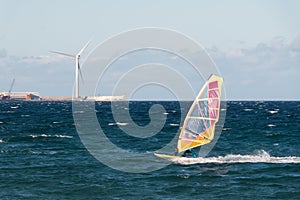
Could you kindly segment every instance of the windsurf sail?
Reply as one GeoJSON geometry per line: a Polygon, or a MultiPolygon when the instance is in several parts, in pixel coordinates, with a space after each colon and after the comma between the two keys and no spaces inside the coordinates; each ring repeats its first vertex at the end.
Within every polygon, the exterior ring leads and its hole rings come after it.
{"type": "Polygon", "coordinates": [[[188,149],[194,148],[202,145],[210,143],[214,138],[215,126],[219,119],[220,111],[220,101],[223,79],[216,75],[211,75],[205,84],[200,91],[198,95],[194,101],[184,121],[183,126],[180,133],[177,145],[177,152],[179,153],[184,151],[188,149]]]}

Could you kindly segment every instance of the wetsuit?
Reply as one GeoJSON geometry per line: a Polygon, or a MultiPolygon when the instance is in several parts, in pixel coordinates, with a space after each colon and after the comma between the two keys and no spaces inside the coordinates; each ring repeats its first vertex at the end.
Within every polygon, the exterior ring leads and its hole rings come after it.
{"type": "Polygon", "coordinates": [[[194,150],[190,148],[191,149],[186,150],[182,156],[185,157],[189,157],[187,156],[191,154],[193,158],[197,158],[197,154],[194,150]]]}

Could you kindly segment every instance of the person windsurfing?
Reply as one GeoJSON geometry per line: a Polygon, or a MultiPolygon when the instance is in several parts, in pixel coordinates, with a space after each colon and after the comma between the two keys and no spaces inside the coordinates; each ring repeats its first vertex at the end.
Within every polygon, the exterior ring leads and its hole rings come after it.
{"type": "Polygon", "coordinates": [[[197,153],[191,148],[189,149],[188,149],[183,153],[182,157],[190,157],[197,158],[197,153]]]}
{"type": "MultiPolygon", "coordinates": [[[[197,153],[191,148],[189,149],[187,149],[182,155],[182,157],[190,157],[197,158],[197,153]]],[[[174,154],[175,157],[178,153],[178,149],[176,147],[174,154]]]]}

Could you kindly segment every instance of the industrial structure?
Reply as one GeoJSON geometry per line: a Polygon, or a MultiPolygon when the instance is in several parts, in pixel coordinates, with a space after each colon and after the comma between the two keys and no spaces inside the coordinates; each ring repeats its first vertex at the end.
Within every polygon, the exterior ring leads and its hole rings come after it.
{"type": "Polygon", "coordinates": [[[7,100],[41,100],[40,96],[38,92],[12,92],[13,87],[15,82],[15,79],[13,79],[9,90],[8,92],[0,92],[0,100],[4,101],[7,100]]]}
{"type": "Polygon", "coordinates": [[[38,92],[0,92],[0,100],[40,100],[41,98],[38,92]]]}

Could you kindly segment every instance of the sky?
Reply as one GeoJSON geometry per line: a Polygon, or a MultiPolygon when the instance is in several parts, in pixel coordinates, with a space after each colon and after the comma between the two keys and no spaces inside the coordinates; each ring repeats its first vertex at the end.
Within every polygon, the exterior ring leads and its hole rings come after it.
{"type": "Polygon", "coordinates": [[[145,27],[155,27],[177,31],[191,38],[202,46],[208,53],[224,78],[226,98],[230,100],[300,100],[299,84],[300,76],[300,28],[299,24],[300,16],[300,1],[294,0],[260,0],[244,1],[236,0],[220,1],[214,0],[210,1],[192,0],[188,1],[172,0],[161,1],[157,0],[146,1],[131,0],[117,1],[93,1],[43,0],[45,1],[33,0],[22,1],[12,0],[0,0],[0,91],[8,91],[13,78],[16,79],[13,91],[35,91],[40,92],[41,96],[71,96],[74,83],[74,60],[51,53],[48,50],[54,50],[76,54],[91,37],[92,41],[81,57],[82,61],[101,43],[116,34],[133,29],[145,27]]]}

